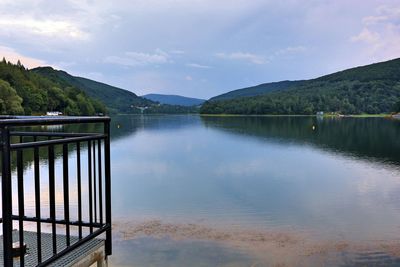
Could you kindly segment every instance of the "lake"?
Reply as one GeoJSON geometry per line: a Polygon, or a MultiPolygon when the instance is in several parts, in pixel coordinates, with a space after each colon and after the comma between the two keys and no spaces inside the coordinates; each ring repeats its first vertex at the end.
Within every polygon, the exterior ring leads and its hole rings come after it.
{"type": "MultiPolygon", "coordinates": [[[[313,244],[299,248],[311,253],[304,259],[290,259],[287,264],[312,262],[336,265],[377,264],[398,264],[395,244],[399,243],[400,229],[400,122],[382,118],[259,117],[143,116],[120,116],[113,118],[112,160],[113,186],[113,217],[116,222],[124,222],[119,225],[130,242],[116,244],[131,246],[133,252],[121,253],[130,261],[145,265],[164,266],[160,263],[185,266],[186,261],[204,261],[211,265],[243,266],[252,262],[251,257],[242,251],[251,251],[260,244],[246,244],[249,239],[237,240],[234,236],[252,233],[283,234],[289,241],[284,250],[291,251],[290,242],[313,244]],[[214,254],[206,251],[207,246],[213,251],[221,250],[222,263],[217,261],[214,254]],[[189,249],[203,251],[202,257],[194,257],[189,249]],[[313,251],[314,246],[323,251],[324,257],[313,251]],[[225,247],[218,247],[221,243],[229,247],[238,248],[227,251],[225,247]],[[218,238],[219,231],[229,237],[218,238]],[[146,235],[159,237],[154,239],[146,239],[146,235]],[[196,234],[202,230],[212,234],[196,234]],[[131,230],[127,222],[133,222],[131,230]],[[214,242],[207,245],[200,242],[214,242]],[[192,225],[192,233],[187,225],[192,225]],[[169,251],[166,255],[159,251],[169,251]],[[157,254],[159,261],[153,260],[157,254]],[[160,237],[165,235],[173,238],[160,237]]],[[[268,259],[256,261],[260,264],[279,263],[283,260],[270,255],[268,259]]],[[[111,263],[123,264],[124,260],[111,259],[111,263]]],[[[284,255],[290,258],[295,255],[284,255]]]]}
{"type": "Polygon", "coordinates": [[[202,117],[195,115],[141,115],[113,117],[111,126],[112,204],[113,208],[114,250],[109,262],[111,266],[362,266],[400,266],[400,121],[381,118],[258,117],[202,117]]]}

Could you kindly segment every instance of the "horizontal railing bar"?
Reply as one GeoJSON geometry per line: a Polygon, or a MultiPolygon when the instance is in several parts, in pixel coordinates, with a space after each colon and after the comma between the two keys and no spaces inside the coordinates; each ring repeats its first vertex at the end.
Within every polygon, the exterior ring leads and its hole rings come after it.
{"type": "Polygon", "coordinates": [[[107,117],[97,117],[99,116],[91,117],[57,117],[55,118],[45,117],[19,116],[9,119],[0,119],[0,127],[11,126],[20,126],[41,125],[64,124],[92,123],[96,123],[109,122],[111,118],[107,117]]]}
{"type": "MultiPolygon", "coordinates": [[[[49,218],[41,218],[39,219],[35,217],[31,217],[25,216],[21,219],[24,221],[32,222],[51,223],[55,222],[55,224],[59,224],[61,225],[66,224],[66,221],[64,220],[53,220],[49,218]]],[[[85,227],[89,227],[92,226],[96,228],[98,228],[103,226],[106,224],[94,223],[91,224],[88,222],[70,221],[69,224],[74,226],[78,226],[80,225],[85,227]]],[[[12,219],[14,220],[18,220],[20,216],[16,215],[12,215],[12,219]]]]}
{"type": "Polygon", "coordinates": [[[51,140],[42,141],[30,142],[23,143],[11,144],[10,147],[13,150],[19,149],[23,149],[37,147],[44,146],[61,144],[70,143],[81,141],[85,141],[103,139],[106,137],[104,134],[96,134],[96,135],[80,137],[74,137],[61,139],[51,140]]]}
{"type": "MultiPolygon", "coordinates": [[[[52,237],[53,244],[52,249],[53,254],[43,259],[38,256],[37,261],[38,266],[47,266],[52,263],[57,263],[59,259],[90,241],[98,238],[104,240],[106,256],[111,255],[111,214],[110,151],[110,133],[109,129],[110,123],[110,117],[60,117],[24,116],[4,117],[0,116],[0,132],[8,135],[2,141],[11,139],[17,143],[0,146],[0,153],[3,159],[7,156],[17,155],[18,192],[17,196],[20,200],[18,215],[13,215],[12,211],[3,213],[4,219],[0,217],[0,224],[6,225],[19,223],[19,245],[22,246],[24,239],[24,224],[34,225],[38,234],[44,227],[52,237]],[[78,153],[81,145],[85,146],[86,141],[88,145],[88,169],[92,172],[89,181],[93,183],[93,198],[89,200],[94,202],[94,221],[92,216],[83,219],[81,213],[77,219],[75,213],[71,217],[70,202],[70,181],[76,176],[69,176],[72,168],[69,164],[69,152],[68,145],[77,146],[78,153]],[[31,148],[34,153],[35,204],[37,212],[26,217],[25,211],[23,179],[23,152],[29,152],[31,148]],[[48,159],[49,183],[50,215],[43,216],[40,211],[41,206],[40,195],[40,185],[39,152],[42,147],[48,148],[48,159]],[[55,150],[58,145],[63,146],[63,176],[64,216],[57,218],[55,203],[55,184],[60,181],[55,177],[55,150]],[[62,125],[96,124],[104,125],[104,132],[96,132],[97,128],[81,134],[82,129],[78,128],[65,132],[67,128],[63,129],[62,125]],[[57,236],[65,230],[66,237],[66,246],[59,247],[57,236]],[[55,125],[61,127],[53,132],[50,128],[39,128],[43,125],[55,125]],[[72,239],[68,241],[70,235],[77,236],[79,227],[79,240],[72,239]],[[103,172],[102,143],[104,141],[104,177],[103,172]],[[105,205],[103,210],[103,191],[104,189],[105,205]],[[101,217],[100,222],[97,220],[99,213],[101,217]],[[102,220],[105,213],[105,221],[102,220]]],[[[12,240],[11,235],[12,227],[3,227],[4,247],[5,266],[10,266],[13,262],[10,249],[12,240]]],[[[42,246],[40,233],[37,238],[38,248],[37,252],[41,255],[42,246]]],[[[77,168],[80,177],[81,166],[79,154],[77,168]]],[[[9,175],[11,171],[3,168],[3,176],[9,175]]],[[[25,262],[20,259],[20,265],[25,266],[25,262]]],[[[3,205],[11,200],[5,201],[3,196],[3,205]]],[[[78,182],[81,187],[81,181],[77,178],[78,182]]],[[[3,195],[7,193],[3,188],[3,195]]]]}
{"type": "Polygon", "coordinates": [[[112,227],[108,224],[102,228],[95,231],[91,234],[85,237],[73,244],[61,251],[45,261],[37,265],[37,267],[44,267],[60,258],[70,252],[87,242],[93,239],[97,236],[103,233],[111,228],[112,227]]]}
{"type": "Polygon", "coordinates": [[[96,135],[99,133],[75,133],[57,132],[28,132],[16,131],[12,131],[11,133],[10,131],[10,135],[15,136],[41,136],[64,137],[72,137],[89,136],[96,135]]]}

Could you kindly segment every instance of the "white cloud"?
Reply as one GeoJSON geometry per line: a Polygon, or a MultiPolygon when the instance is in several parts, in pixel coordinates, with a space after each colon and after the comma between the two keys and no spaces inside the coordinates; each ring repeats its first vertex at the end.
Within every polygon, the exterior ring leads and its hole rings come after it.
{"type": "Polygon", "coordinates": [[[22,55],[13,49],[8,47],[0,46],[0,54],[1,58],[0,60],[4,57],[8,61],[12,62],[13,63],[17,63],[18,59],[25,67],[30,68],[35,68],[35,67],[47,65],[45,61],[22,55]]]}
{"type": "Polygon", "coordinates": [[[186,64],[186,66],[194,68],[205,69],[210,69],[211,67],[212,66],[203,65],[195,63],[190,63],[186,64]]]}
{"type": "Polygon", "coordinates": [[[352,37],[351,40],[351,41],[356,42],[360,41],[363,42],[372,43],[370,44],[378,43],[380,40],[380,34],[377,32],[369,30],[371,29],[365,28],[357,35],[352,37]]]}
{"type": "Polygon", "coordinates": [[[372,16],[367,16],[362,19],[363,27],[361,31],[356,35],[352,36],[350,39],[351,42],[358,42],[366,44],[366,50],[367,56],[376,60],[385,60],[400,57],[400,7],[381,6],[376,10],[376,14],[372,16]]]}
{"type": "Polygon", "coordinates": [[[387,20],[388,19],[387,16],[367,16],[362,19],[363,24],[368,25],[373,25],[387,20]]]}
{"type": "Polygon", "coordinates": [[[263,56],[246,52],[233,52],[233,53],[226,54],[228,53],[218,53],[217,52],[216,57],[224,59],[234,60],[238,60],[245,61],[255,64],[264,64],[268,62],[263,56]]]}
{"type": "Polygon", "coordinates": [[[151,53],[135,52],[125,52],[123,56],[109,56],[104,59],[104,62],[109,63],[134,67],[138,66],[155,65],[164,64],[170,62],[168,53],[165,52],[160,49],[156,49],[155,53],[149,54],[151,53]]]}
{"type": "Polygon", "coordinates": [[[30,34],[44,36],[49,37],[66,38],[70,38],[82,40],[87,40],[89,37],[88,33],[81,30],[78,26],[71,22],[63,20],[53,20],[49,19],[45,20],[40,20],[32,18],[26,17],[2,17],[0,20],[0,27],[2,32],[13,33],[21,33],[30,34]]]}
{"type": "Polygon", "coordinates": [[[279,49],[276,53],[275,51],[275,55],[280,55],[291,54],[300,53],[306,51],[306,47],[302,46],[290,46],[280,50],[279,49]]]}

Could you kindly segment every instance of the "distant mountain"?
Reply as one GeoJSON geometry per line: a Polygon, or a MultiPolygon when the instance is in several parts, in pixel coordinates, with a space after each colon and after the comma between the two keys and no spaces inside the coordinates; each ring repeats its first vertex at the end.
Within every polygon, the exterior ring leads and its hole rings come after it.
{"type": "Polygon", "coordinates": [[[248,97],[260,95],[271,92],[275,91],[288,89],[302,84],[305,81],[279,81],[281,82],[276,82],[266,83],[255,86],[239,89],[222,94],[214,97],[210,99],[210,101],[221,100],[226,100],[235,98],[240,97],[248,97]]]}
{"type": "Polygon", "coordinates": [[[201,104],[206,101],[203,99],[193,98],[176,95],[153,94],[152,94],[148,94],[141,96],[144,98],[148,99],[152,101],[158,102],[161,104],[175,105],[186,106],[194,106],[201,105],[201,104]]]}
{"type": "Polygon", "coordinates": [[[131,108],[133,106],[144,106],[154,104],[150,101],[142,98],[133,93],[133,92],[99,82],[85,78],[73,76],[64,71],[54,69],[50,67],[41,67],[30,70],[31,71],[47,78],[56,83],[66,86],[73,86],[85,92],[89,96],[100,101],[105,104],[110,112],[117,113],[135,113],[139,111],[131,108]]]}
{"type": "Polygon", "coordinates": [[[357,114],[366,113],[370,114],[383,113],[390,113],[400,108],[400,58],[389,61],[353,68],[320,77],[315,79],[299,81],[286,81],[259,85],[229,92],[206,101],[202,106],[200,112],[204,114],[314,114],[319,111],[328,112],[335,112],[345,114],[357,114]]]}

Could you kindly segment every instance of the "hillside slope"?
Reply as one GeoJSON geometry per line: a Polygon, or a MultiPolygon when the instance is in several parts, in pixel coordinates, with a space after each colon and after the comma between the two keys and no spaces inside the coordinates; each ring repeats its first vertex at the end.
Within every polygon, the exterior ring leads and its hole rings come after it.
{"type": "Polygon", "coordinates": [[[178,95],[174,95],[156,94],[147,94],[140,97],[142,97],[163,104],[173,105],[188,106],[194,106],[201,105],[206,100],[202,99],[186,97],[178,95]]]}
{"type": "Polygon", "coordinates": [[[129,91],[85,78],[73,76],[64,71],[56,70],[50,67],[40,67],[32,70],[32,72],[39,74],[57,83],[76,87],[83,91],[89,96],[100,101],[105,104],[110,111],[114,113],[134,113],[139,111],[131,106],[141,106],[152,105],[151,101],[144,99],[129,91]]]}
{"type": "Polygon", "coordinates": [[[94,115],[97,113],[106,113],[106,108],[102,103],[87,96],[87,94],[78,88],[71,85],[65,85],[57,83],[43,76],[28,70],[19,62],[15,64],[8,62],[4,58],[0,63],[0,114],[7,114],[28,115],[35,114],[40,115],[44,114],[48,111],[59,111],[66,115],[94,115]]]}
{"type": "Polygon", "coordinates": [[[301,85],[304,81],[282,81],[278,82],[266,83],[255,86],[239,89],[228,92],[214,97],[210,99],[210,101],[214,101],[219,100],[217,101],[231,99],[239,97],[248,97],[261,95],[272,92],[280,90],[285,90],[291,88],[295,86],[301,85]]]}
{"type": "MultiPolygon", "coordinates": [[[[394,111],[400,99],[400,58],[388,61],[354,68],[342,71],[310,80],[301,81],[293,86],[271,91],[261,95],[245,97],[237,97],[224,100],[218,100],[218,98],[213,98],[203,104],[200,112],[204,114],[314,114],[319,111],[330,112],[336,112],[345,114],[378,113],[388,113],[394,111]]],[[[254,91],[256,87],[245,88],[243,93],[254,91]]]]}

